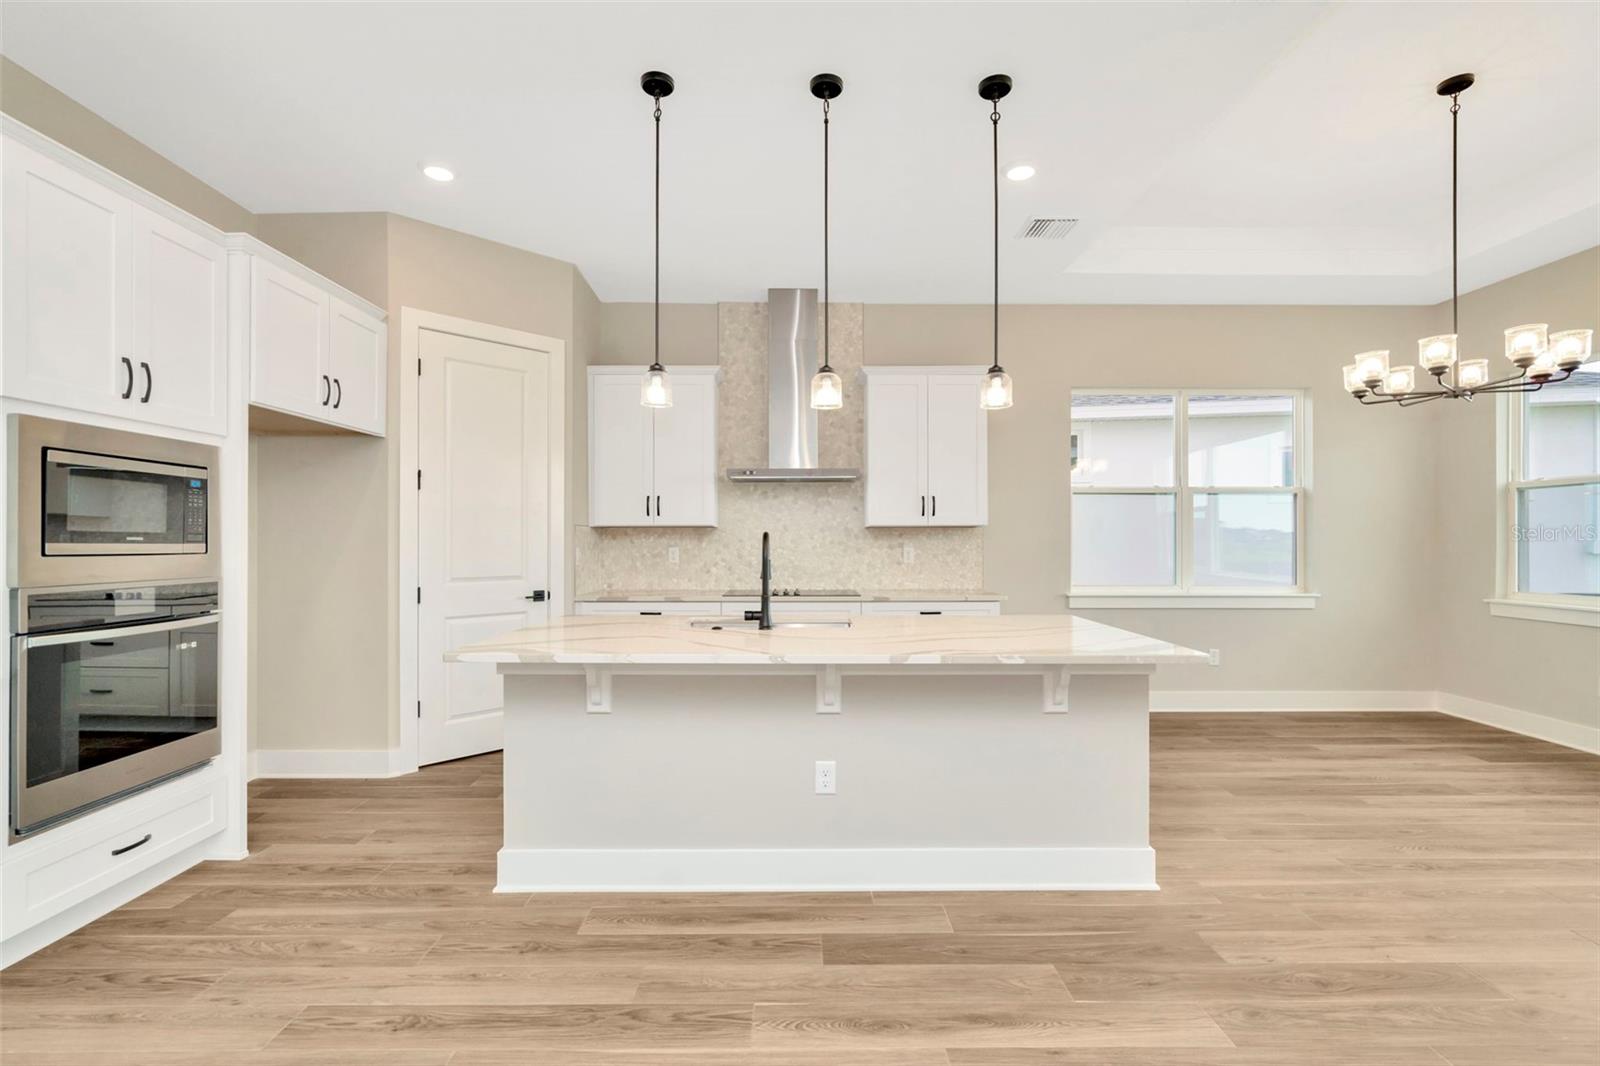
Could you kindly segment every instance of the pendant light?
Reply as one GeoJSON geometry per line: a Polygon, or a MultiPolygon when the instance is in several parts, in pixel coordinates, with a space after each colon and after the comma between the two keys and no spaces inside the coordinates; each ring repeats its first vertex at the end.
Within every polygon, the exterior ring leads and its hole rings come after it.
{"type": "Polygon", "coordinates": [[[654,100],[655,152],[654,203],[654,360],[648,369],[641,386],[641,402],[645,407],[664,408],[672,406],[671,386],[665,369],[660,360],[660,148],[661,100],[673,92],[675,85],[672,76],[658,71],[648,71],[641,76],[641,89],[654,100]]]}
{"type": "Polygon", "coordinates": [[[1592,329],[1568,329],[1549,334],[1547,324],[1538,323],[1516,326],[1505,331],[1505,357],[1511,362],[1514,373],[1492,381],[1487,358],[1458,360],[1459,301],[1458,200],[1458,132],[1461,94],[1475,84],[1475,74],[1462,72],[1437,84],[1435,94],[1451,99],[1451,174],[1452,332],[1418,340],[1419,364],[1433,379],[1434,387],[1419,390],[1417,368],[1413,365],[1390,367],[1388,350],[1365,351],[1343,368],[1344,387],[1359,403],[1409,406],[1445,398],[1471,400],[1476,394],[1533,392],[1568,379],[1592,357],[1592,329]]]}
{"type": "Polygon", "coordinates": [[[821,366],[811,381],[810,407],[817,410],[834,410],[842,407],[842,381],[830,365],[829,332],[830,305],[829,300],[829,122],[830,101],[842,94],[843,82],[839,75],[821,72],[810,80],[811,94],[822,101],[823,153],[823,353],[821,366]]]}
{"type": "Polygon", "coordinates": [[[998,145],[998,129],[1000,118],[998,102],[1012,91],[1012,79],[1003,73],[986,76],[979,84],[979,96],[992,104],[990,117],[993,133],[992,177],[993,181],[994,265],[993,360],[985,378],[980,395],[980,406],[986,410],[1006,409],[1012,407],[1013,391],[1011,376],[1004,371],[999,360],[999,185],[1000,171],[998,145]]]}

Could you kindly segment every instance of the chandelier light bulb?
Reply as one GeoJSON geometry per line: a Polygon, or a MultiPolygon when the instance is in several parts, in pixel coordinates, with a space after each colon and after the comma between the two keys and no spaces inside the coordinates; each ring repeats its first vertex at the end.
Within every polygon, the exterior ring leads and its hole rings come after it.
{"type": "Polygon", "coordinates": [[[1488,380],[1488,361],[1484,359],[1461,361],[1457,367],[1457,374],[1456,387],[1462,390],[1472,390],[1484,385],[1488,380]]]}
{"type": "Polygon", "coordinates": [[[1528,368],[1548,346],[1548,325],[1541,323],[1516,326],[1505,331],[1505,357],[1519,368],[1528,368]]]}
{"type": "Polygon", "coordinates": [[[1382,384],[1389,370],[1389,350],[1375,350],[1356,355],[1356,364],[1360,378],[1370,388],[1382,384]]]}
{"type": "Polygon", "coordinates": [[[1385,380],[1385,392],[1396,395],[1406,395],[1414,390],[1416,382],[1416,367],[1407,365],[1393,368],[1388,371],[1385,380]]]}
{"type": "Polygon", "coordinates": [[[1550,349],[1554,355],[1556,365],[1563,370],[1573,370],[1587,362],[1591,358],[1592,350],[1593,330],[1587,329],[1562,330],[1549,336],[1550,349]]]}
{"type": "Polygon", "coordinates": [[[1420,364],[1429,371],[1443,371],[1455,363],[1457,356],[1457,334],[1446,334],[1419,339],[1418,344],[1420,364]]]}

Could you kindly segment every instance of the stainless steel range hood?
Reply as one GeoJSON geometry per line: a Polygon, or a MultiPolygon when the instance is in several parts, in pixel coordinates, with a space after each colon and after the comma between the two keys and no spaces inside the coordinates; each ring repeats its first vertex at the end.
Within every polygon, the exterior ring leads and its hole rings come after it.
{"type": "Polygon", "coordinates": [[[739,482],[836,482],[857,480],[860,471],[853,469],[819,467],[817,413],[810,405],[810,384],[818,366],[816,330],[818,303],[815,289],[770,289],[768,296],[769,324],[768,353],[768,467],[728,469],[728,480],[739,482]]]}

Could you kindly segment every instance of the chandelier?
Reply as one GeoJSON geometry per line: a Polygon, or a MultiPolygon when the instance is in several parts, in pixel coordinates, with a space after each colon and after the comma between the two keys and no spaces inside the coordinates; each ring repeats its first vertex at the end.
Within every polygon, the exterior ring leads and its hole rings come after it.
{"type": "Polygon", "coordinates": [[[1475,83],[1475,75],[1465,72],[1446,79],[1436,86],[1437,95],[1451,98],[1452,151],[1451,166],[1452,294],[1452,332],[1418,340],[1418,362],[1434,378],[1433,387],[1419,390],[1416,365],[1390,367],[1388,350],[1370,351],[1356,355],[1355,362],[1343,368],[1344,387],[1362,404],[1412,405],[1443,398],[1470,400],[1479,393],[1534,392],[1549,384],[1566,380],[1591,357],[1592,329],[1571,329],[1550,333],[1546,323],[1519,325],[1505,331],[1505,355],[1516,372],[1492,381],[1487,358],[1457,361],[1459,319],[1458,182],[1458,120],[1461,94],[1475,83]]]}

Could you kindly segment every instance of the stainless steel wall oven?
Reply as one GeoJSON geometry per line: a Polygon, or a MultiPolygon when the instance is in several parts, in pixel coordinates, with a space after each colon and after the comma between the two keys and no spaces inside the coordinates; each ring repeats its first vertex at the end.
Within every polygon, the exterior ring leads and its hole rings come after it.
{"type": "Polygon", "coordinates": [[[202,764],[220,752],[218,717],[218,642],[221,618],[216,542],[215,449],[202,445],[18,415],[10,420],[12,526],[11,592],[11,832],[15,837],[32,833],[202,764]]]}

